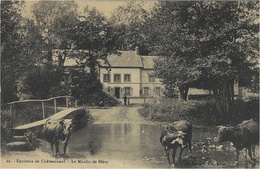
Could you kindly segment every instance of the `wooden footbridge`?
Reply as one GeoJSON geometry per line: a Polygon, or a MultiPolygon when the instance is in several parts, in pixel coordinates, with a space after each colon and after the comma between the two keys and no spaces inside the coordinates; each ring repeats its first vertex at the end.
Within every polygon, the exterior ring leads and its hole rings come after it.
{"type": "Polygon", "coordinates": [[[37,130],[41,130],[45,122],[48,118],[53,118],[57,119],[64,118],[71,118],[77,114],[86,112],[85,111],[85,109],[83,109],[77,108],[77,101],[74,97],[70,96],[60,96],[56,97],[53,97],[48,99],[38,100],[28,100],[16,101],[8,103],[10,106],[10,111],[13,117],[13,108],[14,104],[22,103],[41,102],[42,108],[42,120],[37,121],[19,126],[14,127],[13,130],[13,134],[16,135],[23,135],[26,131],[30,130],[34,131],[37,130]],[[54,107],[54,113],[50,117],[46,118],[45,113],[45,102],[50,101],[52,101],[53,99],[54,107]],[[57,99],[61,99],[59,98],[65,98],[66,102],[66,107],[62,107],[65,109],[59,112],[57,110],[57,99]],[[74,104],[75,103],[73,108],[70,108],[69,105],[69,100],[73,100],[71,99],[75,100],[74,104]]]}
{"type": "Polygon", "coordinates": [[[75,99],[75,107],[77,107],[77,99],[72,96],[56,96],[58,97],[53,97],[48,99],[36,100],[26,100],[16,101],[8,103],[6,104],[10,105],[10,111],[13,116],[13,105],[20,103],[28,103],[37,102],[41,102],[42,106],[42,116],[44,120],[45,118],[45,103],[49,101],[52,101],[53,99],[54,106],[54,110],[56,114],[57,112],[57,99],[65,98],[66,102],[66,108],[69,108],[69,100],[73,99],[74,101],[75,99]]]}
{"type": "Polygon", "coordinates": [[[13,112],[14,104],[22,103],[41,102],[42,108],[42,120],[37,121],[30,123],[14,127],[12,130],[13,141],[7,144],[7,147],[11,150],[19,150],[23,151],[32,149],[31,144],[28,144],[26,133],[33,133],[35,137],[41,138],[42,137],[42,133],[41,132],[45,123],[47,119],[52,118],[58,119],[63,118],[72,118],[78,114],[82,115],[82,114],[86,115],[85,109],[77,107],[77,101],[74,97],[70,96],[57,96],[59,97],[54,97],[49,99],[37,100],[25,100],[12,102],[8,103],[10,106],[10,111],[13,118],[13,112]],[[46,118],[45,113],[45,102],[49,101],[53,101],[54,105],[54,111],[53,113],[50,117],[46,118]],[[66,102],[66,107],[63,107],[64,110],[58,112],[57,109],[57,102],[56,100],[60,98],[65,98],[66,102]],[[69,102],[72,98],[75,102],[74,107],[69,108],[69,102]]]}

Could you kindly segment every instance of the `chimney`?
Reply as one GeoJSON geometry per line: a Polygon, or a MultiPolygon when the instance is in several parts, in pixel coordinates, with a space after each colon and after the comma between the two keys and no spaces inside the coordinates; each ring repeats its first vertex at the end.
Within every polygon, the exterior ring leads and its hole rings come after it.
{"type": "Polygon", "coordinates": [[[139,55],[139,47],[137,45],[135,48],[135,54],[138,55],[139,55]]]}

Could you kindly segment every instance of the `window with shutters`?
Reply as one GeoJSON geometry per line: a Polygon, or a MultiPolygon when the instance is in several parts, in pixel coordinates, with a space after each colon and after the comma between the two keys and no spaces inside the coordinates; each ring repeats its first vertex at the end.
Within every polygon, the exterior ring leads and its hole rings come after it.
{"type": "Polygon", "coordinates": [[[149,95],[149,88],[148,87],[144,87],[143,90],[143,94],[145,95],[149,95]]]}
{"type": "Polygon", "coordinates": [[[160,96],[161,91],[160,87],[156,87],[155,89],[155,93],[160,96]]]}
{"type": "Polygon", "coordinates": [[[129,74],[125,74],[124,77],[124,82],[131,82],[131,75],[129,74]]]}
{"type": "Polygon", "coordinates": [[[119,74],[114,74],[114,82],[121,82],[121,75],[119,74]]]}
{"type": "Polygon", "coordinates": [[[104,74],[103,77],[103,82],[110,82],[110,74],[104,74]]]}
{"type": "Polygon", "coordinates": [[[126,87],[124,88],[125,90],[125,94],[127,95],[131,95],[131,91],[130,87],[126,87]]]}

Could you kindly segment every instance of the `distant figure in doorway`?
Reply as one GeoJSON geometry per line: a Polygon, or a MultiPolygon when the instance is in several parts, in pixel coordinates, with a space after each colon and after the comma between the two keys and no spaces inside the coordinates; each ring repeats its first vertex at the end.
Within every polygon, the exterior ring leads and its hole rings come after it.
{"type": "Polygon", "coordinates": [[[125,93],[124,98],[124,104],[127,105],[127,97],[125,93]]]}
{"type": "Polygon", "coordinates": [[[130,98],[128,98],[128,105],[130,105],[130,98]]]}

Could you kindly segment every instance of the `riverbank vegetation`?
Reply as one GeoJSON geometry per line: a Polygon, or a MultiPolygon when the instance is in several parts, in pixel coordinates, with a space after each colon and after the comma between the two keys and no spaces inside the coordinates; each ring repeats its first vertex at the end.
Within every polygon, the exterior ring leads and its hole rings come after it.
{"type": "MultiPolygon", "coordinates": [[[[168,99],[164,99],[158,104],[147,104],[141,109],[139,111],[140,114],[147,119],[155,122],[168,123],[175,122],[173,121],[184,119],[190,122],[195,125],[211,126],[220,125],[227,120],[223,119],[224,117],[219,115],[215,104],[213,100],[188,100],[188,101],[168,99]]],[[[235,125],[243,121],[243,120],[252,118],[258,121],[259,119],[259,102],[258,98],[250,101],[235,100],[232,112],[235,115],[229,120],[229,124],[235,125]]]]}

